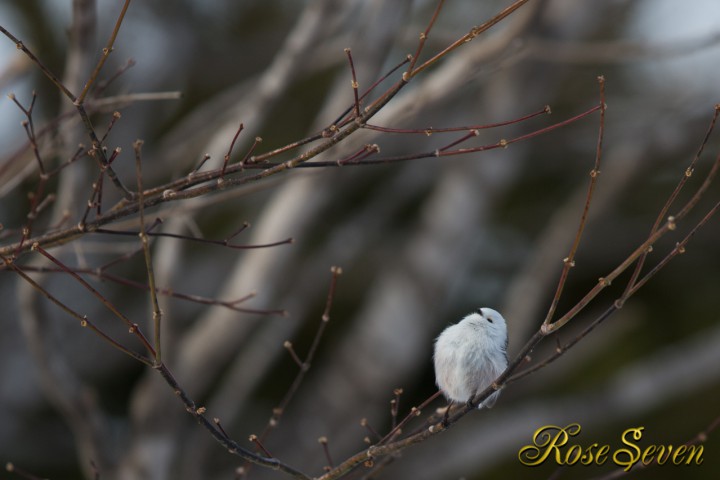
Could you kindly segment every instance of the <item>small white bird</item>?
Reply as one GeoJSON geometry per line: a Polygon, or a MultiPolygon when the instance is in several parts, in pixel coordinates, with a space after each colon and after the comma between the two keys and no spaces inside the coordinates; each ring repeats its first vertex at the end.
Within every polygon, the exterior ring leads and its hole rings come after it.
{"type": "MultiPolygon", "coordinates": [[[[466,402],[489,386],[508,366],[507,352],[508,339],[506,321],[499,312],[489,308],[479,308],[476,312],[469,314],[458,323],[447,327],[436,339],[434,353],[434,365],[437,385],[449,401],[461,403],[466,402]]],[[[496,391],[485,400],[477,408],[491,408],[495,403],[500,392],[496,391]]]]}

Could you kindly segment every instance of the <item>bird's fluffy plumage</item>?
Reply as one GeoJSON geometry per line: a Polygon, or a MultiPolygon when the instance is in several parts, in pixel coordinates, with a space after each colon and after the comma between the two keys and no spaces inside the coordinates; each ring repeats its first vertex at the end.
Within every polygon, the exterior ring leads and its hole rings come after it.
{"type": "MultiPolygon", "coordinates": [[[[462,319],[459,323],[447,327],[435,341],[434,362],[437,385],[449,401],[465,402],[489,386],[507,368],[507,325],[501,314],[491,308],[481,308],[462,319]]],[[[496,401],[500,391],[489,396],[479,407],[492,407],[496,401]]]]}

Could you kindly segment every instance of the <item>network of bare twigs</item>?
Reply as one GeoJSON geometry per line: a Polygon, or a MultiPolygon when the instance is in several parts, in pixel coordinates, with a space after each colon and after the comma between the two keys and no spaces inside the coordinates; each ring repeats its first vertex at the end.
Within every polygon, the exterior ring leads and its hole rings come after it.
{"type": "MultiPolygon", "coordinates": [[[[209,417],[205,408],[194,403],[162,359],[161,344],[163,314],[158,304],[158,295],[255,314],[283,314],[282,310],[256,310],[242,306],[253,294],[227,301],[178,292],[155,283],[151,239],[163,236],[229,249],[271,248],[292,242],[290,238],[262,245],[244,245],[234,239],[248,227],[247,223],[222,240],[157,232],[162,219],[149,219],[149,209],[254,183],[300,168],[329,168],[366,166],[459,155],[504,148],[592,116],[599,117],[595,161],[591,170],[584,208],[545,319],[499,378],[464,407],[454,408],[445,425],[435,413],[426,416],[426,410],[438,393],[401,416],[398,407],[402,389],[395,390],[391,411],[391,430],[381,435],[364,420],[362,425],[369,430],[369,447],[337,464],[331,461],[326,439],[321,440],[329,465],[319,480],[342,478],[363,464],[366,471],[376,472],[401,450],[439,434],[462,419],[490,394],[551,364],[624,305],[626,301],[676,257],[685,252],[694,235],[717,213],[718,202],[680,236],[680,227],[713,182],[720,166],[719,155],[684,205],[676,206],[678,195],[692,177],[720,112],[718,106],[697,152],[659,213],[647,236],[621,263],[611,270],[567,312],[559,315],[557,308],[578,250],[601,171],[606,102],[603,77],[598,78],[599,92],[597,104],[576,115],[513,138],[478,146],[471,143],[481,129],[520,124],[551,112],[548,106],[523,116],[494,124],[430,128],[413,128],[373,125],[370,120],[417,76],[508,17],[528,1],[519,0],[424,61],[425,45],[445,2],[440,1],[418,43],[416,51],[364,90],[358,85],[351,49],[345,50],[351,75],[352,102],[333,122],[315,134],[270,151],[261,152],[262,139],[257,137],[248,150],[237,155],[234,147],[245,126],[241,123],[230,142],[221,167],[203,171],[208,155],[184,175],[160,185],[143,185],[143,141],[134,143],[135,186],[125,184],[113,167],[122,157],[121,148],[109,146],[109,133],[122,116],[116,111],[103,133],[90,121],[90,114],[105,107],[109,100],[102,98],[103,89],[129,66],[103,82],[99,80],[131,1],[126,0],[98,63],[80,93],[73,93],[22,41],[0,25],[0,31],[15,44],[76,108],[49,123],[54,126],[76,115],[83,123],[90,146],[81,145],[64,162],[54,166],[44,158],[40,144],[51,128],[36,128],[34,117],[35,95],[27,102],[11,97],[26,119],[22,123],[36,166],[36,180],[25,222],[17,228],[4,226],[0,232],[0,271],[12,272],[60,309],[116,349],[158,372],[196,421],[230,453],[246,461],[246,471],[253,464],[282,471],[293,478],[312,479],[311,475],[274,457],[263,444],[288,407],[308,371],[329,319],[340,268],[333,267],[326,305],[312,345],[302,359],[289,341],[284,345],[298,366],[297,376],[271,415],[263,432],[250,438],[257,449],[247,449],[225,432],[220,419],[209,417]],[[102,303],[136,340],[140,350],[103,330],[93,319],[69,306],[59,295],[48,290],[36,276],[46,274],[66,275],[102,303]],[[337,160],[313,160],[365,128],[383,133],[435,136],[444,139],[432,151],[412,152],[402,156],[382,156],[378,144],[368,145],[337,160]],[[56,198],[51,190],[54,179],[64,170],[88,159],[96,163],[96,179],[88,190],[85,210],[68,213],[59,224],[47,225],[43,217],[56,198]],[[139,248],[93,268],[70,265],[51,253],[51,249],[88,235],[139,236],[139,248]],[[553,356],[536,360],[530,355],[538,344],[572,320],[611,283],[628,270],[632,272],[622,295],[570,342],[558,346],[553,356]],[[147,323],[128,318],[118,306],[92,285],[89,279],[109,281],[148,293],[152,304],[152,319],[147,323]],[[147,282],[138,282],[112,273],[112,267],[136,255],[143,255],[147,282]],[[677,244],[651,268],[645,268],[648,254],[660,238],[677,235],[677,244]],[[108,206],[106,189],[112,188],[122,199],[108,206]],[[135,228],[123,229],[112,226],[121,220],[131,220],[135,228]]],[[[122,101],[143,100],[139,96],[122,101]]]]}

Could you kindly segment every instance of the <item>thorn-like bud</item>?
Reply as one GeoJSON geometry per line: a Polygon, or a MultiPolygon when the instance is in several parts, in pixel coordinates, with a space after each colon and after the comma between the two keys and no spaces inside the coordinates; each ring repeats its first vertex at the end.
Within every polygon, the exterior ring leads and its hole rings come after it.
{"type": "Polygon", "coordinates": [[[678,242],[676,245],[676,249],[679,254],[682,254],[686,252],[684,244],[678,242]]]}
{"type": "Polygon", "coordinates": [[[207,410],[206,407],[200,407],[196,409],[196,414],[200,415],[204,414],[207,410]]]}
{"type": "Polygon", "coordinates": [[[326,436],[322,436],[318,438],[318,443],[325,445],[329,444],[328,443],[328,440],[326,436]]]}
{"type": "Polygon", "coordinates": [[[673,216],[668,216],[667,221],[669,230],[675,230],[676,228],[675,217],[673,216]]]}
{"type": "Polygon", "coordinates": [[[571,268],[575,266],[575,262],[573,259],[572,261],[568,258],[570,257],[567,257],[563,259],[563,263],[570,266],[571,268]]]}

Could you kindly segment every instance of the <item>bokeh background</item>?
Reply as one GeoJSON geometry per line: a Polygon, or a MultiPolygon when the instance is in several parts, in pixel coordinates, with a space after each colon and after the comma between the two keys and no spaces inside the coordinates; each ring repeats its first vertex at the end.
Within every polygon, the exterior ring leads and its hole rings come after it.
{"type": "MultiPolygon", "coordinates": [[[[254,184],[154,210],[163,231],[223,240],[245,222],[252,224],[235,241],[260,245],[293,237],[293,245],[241,251],[167,238],[152,242],[159,284],[179,292],[229,300],[255,292],[247,308],[288,311],[286,316],[246,313],[163,297],[165,359],[187,392],[244,445],[249,434],[261,432],[298,370],[282,343],[290,339],[299,355],[306,353],[320,322],[333,264],[342,267],[328,327],[308,377],[265,445],[276,457],[315,475],[327,464],[317,438],[326,435],[335,464],[364,447],[362,417],[381,433],[389,430],[392,390],[402,387],[401,414],[435,392],[431,358],[433,338],[446,326],[481,305],[501,310],[509,323],[511,357],[543,321],[578,222],[595,154],[598,114],[551,133],[485,153],[374,166],[294,170],[254,184]]],[[[602,172],[585,235],[558,311],[563,313],[645,239],[657,215],[701,144],[717,103],[720,56],[720,4],[711,0],[551,0],[530,2],[496,29],[468,44],[412,81],[372,122],[397,129],[486,124],[514,119],[551,105],[552,115],[480,133],[473,146],[525,134],[585,111],[598,102],[597,75],[605,75],[607,110],[602,172]]],[[[320,131],[351,104],[350,73],[343,49],[351,46],[361,91],[412,52],[435,7],[434,1],[324,0],[133,2],[101,79],[106,80],[131,60],[135,63],[88,103],[101,132],[115,109],[122,112],[106,143],[124,150],[114,166],[129,185],[134,183],[133,140],[143,138],[146,187],[185,175],[208,153],[206,168],[218,167],[241,120],[245,127],[234,149],[238,158],[261,135],[260,153],[320,131]],[[153,100],[113,103],[113,97],[151,92],[153,100]]],[[[495,409],[468,416],[446,433],[407,450],[380,473],[377,478],[549,478],[558,468],[550,462],[533,469],[519,464],[517,452],[542,425],[582,424],[581,444],[606,443],[618,448],[625,428],[645,426],[642,444],[681,444],[695,437],[717,418],[720,393],[720,226],[714,218],[695,236],[687,248],[610,319],[552,365],[504,390],[495,409]]],[[[92,458],[102,478],[233,478],[238,463],[185,413],[169,388],[157,376],[87,332],[5,269],[0,274],[0,457],[38,475],[60,480],[88,476],[92,458]],[[82,437],[82,424],[91,425],[95,437],[82,437]],[[79,421],[67,412],[84,411],[79,421]]],[[[0,38],[0,218],[4,245],[18,238],[11,230],[22,226],[38,176],[11,92],[25,105],[36,90],[35,128],[50,126],[40,145],[49,164],[64,162],[85,139],[76,119],[52,123],[72,107],[6,37],[0,38]]],[[[121,1],[1,1],[0,24],[18,37],[75,92],[80,90],[116,20],[121,1]]],[[[426,46],[426,58],[508,5],[509,1],[447,1],[426,46]]],[[[96,174],[87,158],[66,169],[50,183],[58,198],[35,226],[48,229],[68,210],[73,223],[79,218],[96,174]]],[[[69,265],[93,268],[138,250],[134,238],[90,234],[52,252],[69,265]]],[[[338,160],[366,143],[378,143],[383,155],[402,155],[436,149],[455,137],[390,134],[364,131],[319,159],[338,160]]],[[[125,328],[67,276],[36,276],[51,291],[129,344],[125,328]]],[[[540,360],[573,337],[622,293],[627,273],[532,356],[540,360]]],[[[719,470],[717,433],[708,435],[703,466],[653,468],[636,478],[715,478],[719,470]]],[[[96,285],[137,322],[147,325],[149,302],[146,292],[104,281],[96,285]]],[[[660,241],[648,261],[651,268],[718,200],[716,183],[674,235],[660,241]]],[[[720,142],[712,136],[679,203],[688,199],[717,155],[720,142]]],[[[108,271],[141,282],[146,281],[142,256],[135,254],[108,271]]],[[[611,472],[611,464],[564,469],[559,478],[588,478],[611,472]]],[[[248,478],[282,478],[281,474],[253,467],[248,478]]],[[[117,229],[138,228],[132,219],[112,226],[117,229]]],[[[29,254],[24,264],[45,265],[29,254]]]]}

